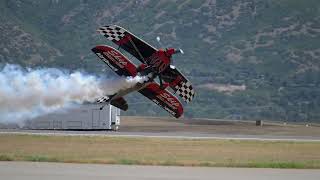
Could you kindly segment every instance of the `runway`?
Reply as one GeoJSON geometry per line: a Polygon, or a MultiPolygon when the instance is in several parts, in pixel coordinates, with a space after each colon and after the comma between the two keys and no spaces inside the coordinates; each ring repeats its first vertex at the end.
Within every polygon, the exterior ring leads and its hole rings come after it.
{"type": "Polygon", "coordinates": [[[220,140],[218,139],[225,140],[242,140],[265,141],[285,141],[306,142],[320,142],[320,137],[296,136],[290,136],[260,135],[228,134],[212,134],[185,132],[169,132],[165,133],[149,132],[124,132],[102,131],[60,131],[48,130],[7,130],[1,129],[0,134],[20,134],[33,135],[56,136],[94,136],[117,137],[129,137],[160,138],[166,138],[189,139],[211,139],[220,140]]]}
{"type": "Polygon", "coordinates": [[[310,124],[307,126],[299,124],[288,124],[269,122],[265,122],[263,126],[256,126],[254,121],[242,121],[220,120],[198,119],[182,119],[184,120],[170,118],[142,117],[135,117],[123,116],[121,120],[120,130],[116,132],[104,130],[100,131],[94,130],[84,130],[80,131],[70,130],[45,130],[13,129],[5,129],[7,128],[0,129],[0,134],[21,134],[44,135],[69,136],[97,136],[120,137],[134,137],[165,138],[200,139],[220,139],[243,140],[275,141],[297,141],[320,142],[320,125],[314,124],[310,124]]]}
{"type": "Polygon", "coordinates": [[[20,180],[58,180],[86,180],[88,179],[103,180],[109,179],[116,180],[175,180],[179,179],[194,180],[218,179],[231,180],[237,179],[238,180],[271,180],[299,180],[303,179],[314,180],[318,180],[320,176],[320,170],[277,169],[267,169],[245,168],[218,168],[198,167],[148,166],[107,165],[85,164],[53,163],[23,162],[0,162],[0,169],[1,179],[20,180]]]}

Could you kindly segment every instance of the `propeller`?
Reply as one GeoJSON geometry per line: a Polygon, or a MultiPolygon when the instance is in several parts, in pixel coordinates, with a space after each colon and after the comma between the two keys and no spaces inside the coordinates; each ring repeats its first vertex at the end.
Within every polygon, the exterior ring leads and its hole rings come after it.
{"type": "Polygon", "coordinates": [[[179,47],[179,52],[182,54],[184,54],[184,51],[180,48],[179,47]]]}

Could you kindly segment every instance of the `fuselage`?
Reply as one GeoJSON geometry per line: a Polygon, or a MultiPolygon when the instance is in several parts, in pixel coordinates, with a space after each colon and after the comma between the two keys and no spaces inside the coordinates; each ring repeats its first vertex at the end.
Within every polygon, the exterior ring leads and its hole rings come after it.
{"type": "Polygon", "coordinates": [[[120,97],[123,97],[132,92],[138,91],[144,88],[149,84],[154,81],[154,80],[157,76],[152,72],[145,76],[146,77],[148,78],[143,82],[138,82],[133,86],[129,88],[125,89],[122,89],[120,90],[116,93],[108,97],[112,97],[108,100],[109,102],[112,101],[114,99],[116,99],[120,97]]]}

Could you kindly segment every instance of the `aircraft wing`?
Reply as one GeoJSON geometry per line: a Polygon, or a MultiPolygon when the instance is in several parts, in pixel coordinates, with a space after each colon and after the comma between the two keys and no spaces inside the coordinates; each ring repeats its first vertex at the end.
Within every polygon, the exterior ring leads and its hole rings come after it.
{"type": "Polygon", "coordinates": [[[137,73],[136,66],[121,53],[112,47],[104,45],[100,45],[93,48],[92,51],[105,63],[114,71],[120,76],[136,76],[137,73]]]}
{"type": "Polygon", "coordinates": [[[191,83],[182,73],[180,73],[178,69],[171,65],[171,66],[164,71],[161,76],[163,80],[170,83],[171,84],[170,86],[173,91],[181,97],[184,101],[188,103],[189,102],[194,98],[195,92],[191,83]]]}
{"type": "Polygon", "coordinates": [[[97,30],[100,34],[104,36],[109,40],[110,40],[135,57],[143,63],[145,63],[149,64],[148,61],[148,57],[149,57],[154,53],[158,50],[157,49],[153,47],[133,34],[127,30],[119,26],[115,25],[108,25],[101,27],[97,30]]]}
{"type": "Polygon", "coordinates": [[[121,97],[111,100],[110,104],[124,111],[126,111],[128,109],[128,105],[126,101],[123,97],[121,97]]]}
{"type": "Polygon", "coordinates": [[[169,92],[160,88],[159,84],[152,82],[144,88],[138,91],[145,96],[158,105],[164,109],[172,115],[177,118],[179,118],[183,113],[183,107],[179,100],[173,95],[169,92]]]}

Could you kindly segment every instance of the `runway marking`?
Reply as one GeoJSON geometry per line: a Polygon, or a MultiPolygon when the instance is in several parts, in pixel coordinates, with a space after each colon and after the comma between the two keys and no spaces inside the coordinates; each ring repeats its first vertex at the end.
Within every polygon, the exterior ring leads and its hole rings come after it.
{"type": "Polygon", "coordinates": [[[224,140],[239,140],[260,141],[284,141],[305,142],[320,142],[320,139],[306,139],[300,138],[302,139],[296,138],[281,138],[253,137],[235,137],[229,136],[231,137],[209,136],[183,136],[177,135],[179,136],[171,135],[156,135],[128,134],[89,134],[77,133],[67,132],[63,133],[55,132],[19,132],[15,131],[13,132],[0,132],[0,136],[2,134],[8,134],[25,135],[56,136],[83,136],[94,137],[98,136],[105,137],[122,137],[143,138],[156,138],[187,139],[203,139],[224,140]]]}

